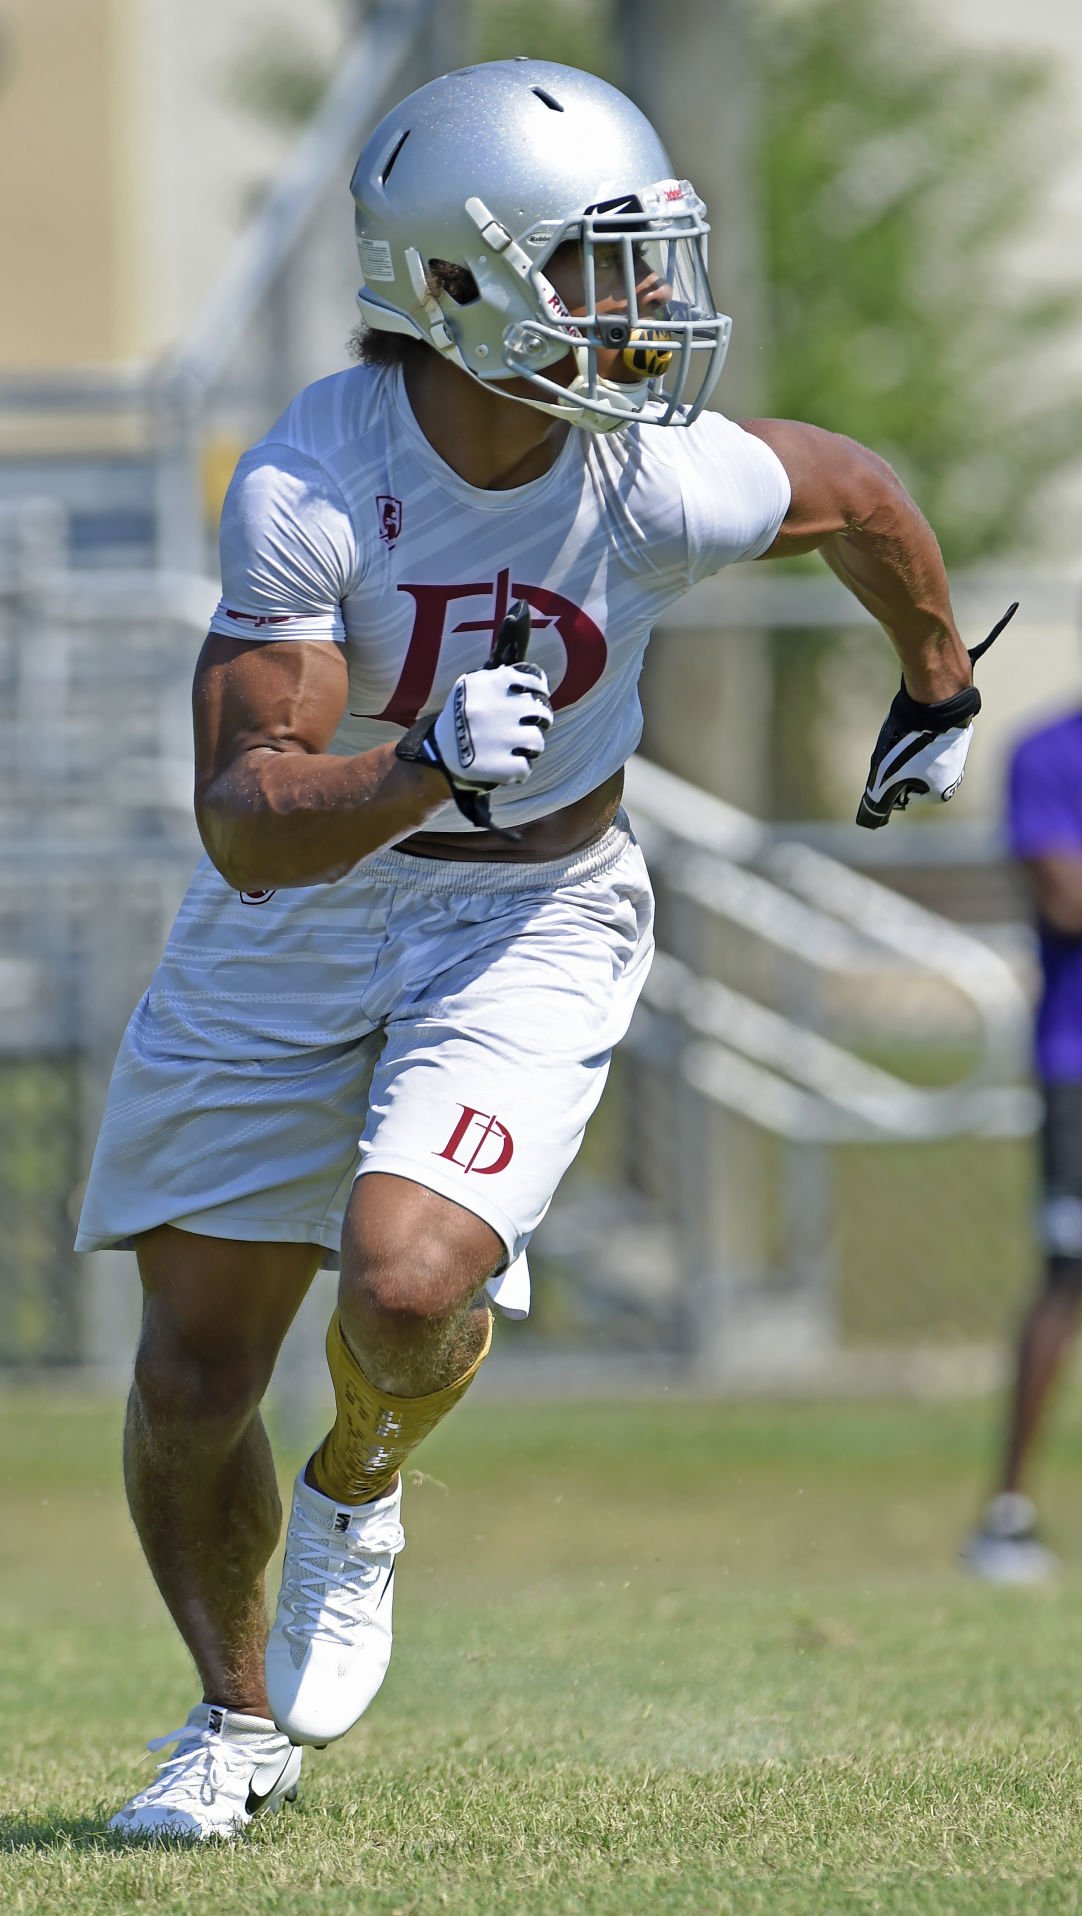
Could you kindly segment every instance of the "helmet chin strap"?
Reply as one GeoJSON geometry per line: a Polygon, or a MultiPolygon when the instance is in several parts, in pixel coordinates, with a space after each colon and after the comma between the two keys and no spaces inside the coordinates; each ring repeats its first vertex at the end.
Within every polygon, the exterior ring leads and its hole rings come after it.
{"type": "MultiPolygon", "coordinates": [[[[616,414],[600,411],[590,404],[588,377],[579,373],[566,389],[570,404],[506,392],[500,383],[483,379],[466,368],[470,375],[489,391],[497,391],[500,397],[519,403],[599,434],[608,434],[634,422],[638,413],[616,414]]],[[[646,390],[648,381],[635,386],[599,379],[595,391],[620,396],[646,390]]],[[[519,377],[530,378],[520,372],[519,377]]]]}
{"type": "MultiPolygon", "coordinates": [[[[650,389],[648,381],[636,382],[617,382],[598,377],[594,390],[606,395],[634,398],[642,394],[644,402],[649,396],[650,389]]],[[[596,413],[589,429],[604,433],[612,432],[633,421],[642,409],[637,407],[634,413],[626,415],[614,415],[606,413],[596,413]]],[[[589,377],[580,372],[567,389],[570,394],[582,396],[585,402],[584,409],[589,411],[589,377]]]]}
{"type": "MultiPolygon", "coordinates": [[[[634,420],[636,413],[614,415],[591,407],[589,396],[588,348],[568,342],[568,351],[574,355],[577,368],[576,376],[565,389],[569,404],[506,392],[503,382],[481,376],[468,364],[452,334],[444,327],[442,341],[436,344],[412,315],[398,314],[367,297],[363,288],[358,291],[357,302],[365,322],[375,330],[394,332],[434,344],[441,357],[454,364],[485,390],[514,403],[522,404],[588,430],[603,434],[614,432],[634,420]]],[[[650,381],[618,382],[598,378],[595,390],[613,397],[648,397],[650,381]]],[[[507,366],[509,376],[529,379],[531,375],[519,367],[507,366]]]]}
{"type": "MultiPolygon", "coordinates": [[[[494,392],[501,398],[527,406],[593,432],[609,434],[633,422],[639,411],[617,414],[600,411],[591,405],[589,393],[590,384],[588,372],[583,364],[588,349],[570,346],[579,369],[575,377],[565,389],[570,403],[531,397],[507,391],[503,382],[481,376],[472,369],[457,351],[453,356],[456,364],[486,391],[494,392]]],[[[650,381],[618,382],[598,378],[595,391],[618,398],[649,396],[650,381]]],[[[532,376],[518,368],[507,368],[514,376],[528,380],[532,376]]]]}

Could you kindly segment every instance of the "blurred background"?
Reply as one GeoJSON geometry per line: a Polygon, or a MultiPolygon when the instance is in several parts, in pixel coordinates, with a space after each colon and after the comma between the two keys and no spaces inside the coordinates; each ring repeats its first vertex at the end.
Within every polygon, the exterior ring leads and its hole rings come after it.
{"type": "MultiPolygon", "coordinates": [[[[628,801],[659,886],[659,961],[583,1153],[534,1244],[535,1317],[501,1339],[491,1378],[545,1389],[659,1382],[713,1391],[986,1385],[1038,1262],[1033,1243],[1035,1097],[1028,1071],[1035,954],[1025,901],[1004,855],[1001,825],[1006,758],[1020,730],[1080,701],[1078,514],[1082,501],[1082,14],[1071,0],[709,0],[550,0],[546,8],[500,0],[0,0],[0,695],[8,744],[0,771],[0,1354],[5,1376],[122,1380],[130,1363],[136,1289],[130,1256],[74,1260],[70,1236],[116,1041],[150,973],[194,862],[188,697],[192,667],[214,599],[216,518],[234,460],[300,385],[346,363],[356,274],[348,175],[367,130],[393,100],[449,65],[524,52],[593,68],[635,96],[712,209],[714,288],[736,327],[717,401],[730,414],[785,413],[851,433],[891,458],[936,527],[952,567],[962,628],[973,644],[1015,597],[1023,611],[980,671],[986,706],[962,796],[939,817],[911,816],[874,835],[851,825],[872,741],[897,677],[888,646],[818,562],[738,569],[685,600],[653,641],[644,690],[649,725],[628,801]]],[[[281,1388],[302,1398],[316,1375],[327,1293],[321,1289],[291,1342],[281,1388]]]]}

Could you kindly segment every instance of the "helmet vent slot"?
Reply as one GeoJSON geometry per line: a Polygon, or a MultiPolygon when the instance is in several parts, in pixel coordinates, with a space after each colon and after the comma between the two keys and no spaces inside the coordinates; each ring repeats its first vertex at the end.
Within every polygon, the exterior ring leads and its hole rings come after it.
{"type": "Polygon", "coordinates": [[[563,105],[553,97],[550,93],[540,86],[534,86],[532,91],[550,110],[563,113],[564,109],[563,105]]]}
{"type": "Polygon", "coordinates": [[[437,258],[431,258],[428,262],[429,279],[438,294],[445,294],[458,306],[463,307],[476,303],[480,297],[480,291],[473,274],[467,266],[437,258]]]}
{"type": "Polygon", "coordinates": [[[383,168],[380,178],[382,186],[386,186],[394,167],[403,148],[410,135],[411,129],[407,128],[395,144],[383,168]]]}

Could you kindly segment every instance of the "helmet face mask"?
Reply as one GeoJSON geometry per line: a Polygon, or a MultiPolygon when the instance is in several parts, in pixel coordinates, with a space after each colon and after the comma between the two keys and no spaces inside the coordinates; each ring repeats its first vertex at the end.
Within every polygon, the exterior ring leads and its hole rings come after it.
{"type": "Polygon", "coordinates": [[[487,387],[593,430],[611,431],[635,419],[661,424],[691,424],[716,382],[727,349],[730,321],[716,310],[707,275],[705,207],[688,182],[676,180],[658,137],[637,108],[604,82],[570,68],[517,59],[448,74],[408,98],[375,130],[352,177],[363,282],[357,298],[370,328],[418,336],[487,387]]]}

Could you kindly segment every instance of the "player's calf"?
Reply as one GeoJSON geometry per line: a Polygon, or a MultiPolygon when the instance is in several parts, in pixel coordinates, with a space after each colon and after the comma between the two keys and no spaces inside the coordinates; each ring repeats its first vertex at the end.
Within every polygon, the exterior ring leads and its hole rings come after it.
{"type": "Polygon", "coordinates": [[[398,1179],[373,1177],[360,1183],[400,1190],[373,1189],[366,1217],[354,1216],[345,1238],[341,1303],[328,1332],[327,1355],[336,1398],[336,1423],[295,1485],[278,1609],[265,1657],[267,1692],[275,1722],[297,1743],[326,1743],[346,1733],[372,1701],[389,1665],[395,1560],[405,1541],[400,1522],[401,1465],[466,1392],[490,1347],[492,1315],[473,1301],[503,1253],[493,1231],[462,1208],[398,1179]],[[427,1227],[442,1222],[443,1233],[426,1230],[410,1237],[406,1220],[420,1198],[427,1227]],[[398,1230],[391,1217],[396,1204],[401,1215],[398,1230]]]}

